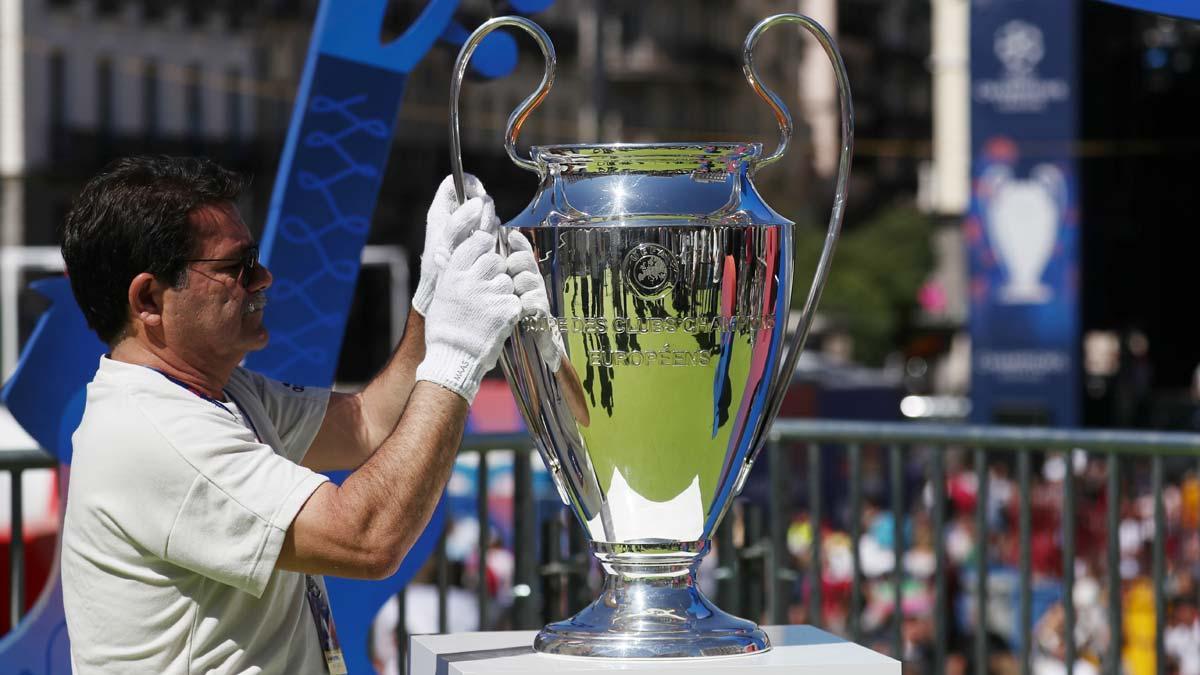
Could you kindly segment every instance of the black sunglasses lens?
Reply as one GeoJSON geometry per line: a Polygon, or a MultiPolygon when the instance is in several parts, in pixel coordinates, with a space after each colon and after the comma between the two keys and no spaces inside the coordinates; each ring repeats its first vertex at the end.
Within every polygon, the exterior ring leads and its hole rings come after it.
{"type": "Polygon", "coordinates": [[[258,263],[258,246],[249,248],[244,255],[242,262],[241,275],[241,283],[244,287],[249,285],[254,276],[258,263]]]}

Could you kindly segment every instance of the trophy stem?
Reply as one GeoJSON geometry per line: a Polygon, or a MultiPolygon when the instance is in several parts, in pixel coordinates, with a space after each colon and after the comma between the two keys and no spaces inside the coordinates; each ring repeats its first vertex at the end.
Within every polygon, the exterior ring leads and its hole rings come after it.
{"type": "Polygon", "coordinates": [[[728,614],[716,607],[699,589],[696,579],[697,566],[709,547],[706,542],[647,544],[611,544],[592,542],[593,554],[601,561],[605,574],[603,589],[598,599],[571,619],[547,625],[538,635],[534,647],[539,652],[558,655],[617,658],[700,658],[754,653],[771,649],[767,635],[754,623],[728,614]]]}

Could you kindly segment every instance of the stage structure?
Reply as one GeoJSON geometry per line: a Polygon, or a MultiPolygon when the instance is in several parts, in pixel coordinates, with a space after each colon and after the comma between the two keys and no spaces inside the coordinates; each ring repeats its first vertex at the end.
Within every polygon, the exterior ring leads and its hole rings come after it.
{"type": "MultiPolygon", "coordinates": [[[[261,243],[264,261],[273,272],[272,307],[264,319],[273,336],[268,348],[249,357],[247,366],[279,380],[318,386],[331,386],[364,247],[390,151],[391,139],[409,73],[438,42],[456,50],[470,32],[455,19],[458,0],[430,0],[398,39],[382,45],[379,38],[388,0],[322,0],[316,20],[261,243]]],[[[70,438],[82,415],[85,388],[105,347],[87,327],[64,277],[33,284],[53,304],[40,319],[0,397],[25,430],[66,467],[71,457],[70,438]]],[[[386,600],[399,591],[432,552],[446,513],[441,505],[395,575],[379,583],[327,578],[349,673],[371,672],[367,644],[370,622],[386,600]]],[[[0,661],[8,672],[42,675],[70,672],[69,649],[57,569],[50,584],[18,626],[0,641],[0,661]]],[[[517,64],[516,42],[510,34],[497,33],[479,47],[474,74],[491,79],[508,75],[517,64]]],[[[554,0],[509,0],[513,12],[535,14],[550,6],[554,0]]]]}

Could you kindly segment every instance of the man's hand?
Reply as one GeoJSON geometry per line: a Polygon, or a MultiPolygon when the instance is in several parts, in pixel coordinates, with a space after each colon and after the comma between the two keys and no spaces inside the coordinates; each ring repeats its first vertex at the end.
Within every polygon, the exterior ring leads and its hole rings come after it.
{"type": "MultiPolygon", "coordinates": [[[[505,259],[494,252],[496,241],[494,233],[477,230],[453,252],[438,284],[426,321],[426,356],[416,370],[416,379],[436,383],[461,395],[468,403],[472,402],[484,374],[495,366],[504,342],[521,314],[521,303],[514,291],[513,279],[508,274],[505,259]]],[[[460,209],[464,217],[487,219],[488,212],[494,214],[490,201],[475,197],[460,209]]]]}
{"type": "Polygon", "coordinates": [[[519,230],[513,229],[508,235],[510,253],[506,262],[508,274],[512,277],[515,291],[521,302],[521,318],[536,317],[533,333],[540,356],[552,372],[558,372],[565,351],[557,324],[550,310],[545,285],[530,243],[519,230]]]}
{"type": "Polygon", "coordinates": [[[477,204],[471,207],[458,205],[452,180],[449,176],[441,184],[429,210],[420,280],[405,326],[404,337],[386,366],[371,381],[364,390],[354,393],[332,392],[323,424],[304,459],[304,465],[317,471],[351,470],[361,466],[394,430],[415,386],[415,371],[425,356],[425,319],[435,294],[438,281],[451,256],[453,250],[476,230],[495,232],[499,226],[491,200],[476,177],[464,175],[464,190],[477,204]]]}
{"type": "MultiPolygon", "coordinates": [[[[476,229],[495,232],[499,225],[493,209],[483,209],[482,218],[467,218],[458,202],[452,176],[447,176],[438,188],[427,214],[425,246],[421,259],[420,279],[412,301],[413,308],[423,316],[428,316],[429,307],[434,297],[438,281],[449,260],[454,249],[466,239],[476,229]]],[[[480,181],[470,174],[464,174],[464,199],[480,198],[491,201],[480,181]]]]}

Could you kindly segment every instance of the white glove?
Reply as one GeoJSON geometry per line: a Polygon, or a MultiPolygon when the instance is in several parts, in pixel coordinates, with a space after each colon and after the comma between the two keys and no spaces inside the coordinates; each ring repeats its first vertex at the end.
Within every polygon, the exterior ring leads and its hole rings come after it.
{"type": "Polygon", "coordinates": [[[508,235],[510,253],[507,260],[507,272],[513,279],[514,289],[521,302],[521,319],[532,316],[537,318],[532,331],[539,354],[552,373],[558,371],[565,351],[557,322],[550,311],[547,292],[530,243],[518,229],[512,229],[508,235]]]}
{"type": "MultiPolygon", "coordinates": [[[[425,330],[426,356],[416,370],[416,379],[433,382],[457,393],[471,403],[478,391],[483,375],[495,366],[504,343],[521,314],[521,304],[514,292],[513,279],[507,274],[505,259],[495,252],[496,239],[493,233],[477,230],[453,252],[443,272],[427,317],[425,330]]],[[[482,198],[474,198],[461,208],[476,217],[486,208],[482,198]]]]}
{"type": "MultiPolygon", "coordinates": [[[[496,231],[500,222],[495,216],[494,207],[483,209],[482,218],[466,218],[458,202],[452,176],[446,176],[437,190],[427,214],[425,243],[421,260],[420,279],[412,300],[412,307],[423,316],[427,316],[430,304],[433,300],[438,279],[449,260],[453,250],[477,229],[496,231]]],[[[465,199],[482,198],[490,205],[491,200],[480,181],[470,174],[464,174],[464,185],[465,199]]]]}

